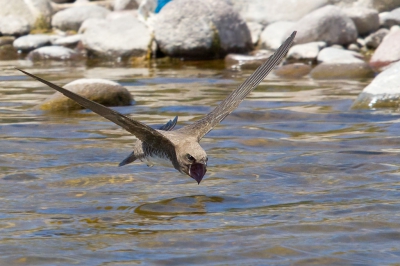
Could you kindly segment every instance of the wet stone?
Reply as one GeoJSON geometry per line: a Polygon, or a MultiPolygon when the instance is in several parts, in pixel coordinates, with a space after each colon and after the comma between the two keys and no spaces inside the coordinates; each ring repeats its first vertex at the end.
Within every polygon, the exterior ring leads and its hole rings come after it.
{"type": "Polygon", "coordinates": [[[309,65],[300,63],[296,63],[294,64],[289,64],[278,67],[274,70],[274,74],[280,77],[287,78],[299,78],[309,74],[313,68],[309,65]]]}
{"type": "Polygon", "coordinates": [[[252,55],[230,54],[225,57],[225,64],[227,68],[236,69],[255,69],[262,64],[273,54],[273,51],[264,50],[260,50],[257,54],[252,55]]]}
{"type": "Polygon", "coordinates": [[[0,46],[7,45],[12,45],[15,39],[15,37],[11,36],[0,36],[0,46]]]}
{"type": "MultiPolygon", "coordinates": [[[[79,79],[65,85],[63,87],[95,102],[108,106],[126,106],[131,105],[132,97],[127,89],[115,82],[103,79],[79,79]]],[[[44,102],[35,107],[38,109],[52,111],[57,111],[78,110],[84,108],[74,101],[66,97],[60,93],[56,92],[45,100],[44,102]]]]}
{"type": "Polygon", "coordinates": [[[345,79],[366,78],[373,77],[374,73],[370,66],[366,62],[355,63],[323,63],[318,65],[312,70],[310,74],[312,78],[317,79],[345,79]]]}
{"type": "Polygon", "coordinates": [[[1,45],[0,48],[0,60],[13,60],[18,59],[19,55],[18,56],[18,51],[15,49],[13,45],[7,44],[5,45],[1,45]]]}
{"type": "Polygon", "coordinates": [[[310,43],[300,44],[292,46],[289,50],[287,55],[288,59],[303,60],[310,61],[314,61],[317,57],[320,51],[325,47],[326,47],[326,43],[324,42],[312,42],[310,43]]]}
{"type": "Polygon", "coordinates": [[[47,47],[42,47],[34,50],[29,53],[27,57],[27,59],[34,61],[41,60],[56,60],[60,61],[69,60],[76,60],[80,59],[80,55],[78,53],[71,49],[65,47],[59,46],[45,46],[47,47]]]}
{"type": "Polygon", "coordinates": [[[18,50],[22,51],[23,52],[28,52],[37,48],[49,45],[51,45],[51,42],[58,38],[58,36],[39,34],[35,35],[28,35],[17,38],[13,43],[14,47],[18,50]]]}

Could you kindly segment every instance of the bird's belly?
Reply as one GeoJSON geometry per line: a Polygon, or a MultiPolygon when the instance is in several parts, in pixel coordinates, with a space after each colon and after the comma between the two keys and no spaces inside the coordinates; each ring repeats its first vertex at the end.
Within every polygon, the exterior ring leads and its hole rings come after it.
{"type": "Polygon", "coordinates": [[[142,162],[146,163],[148,166],[159,165],[167,167],[173,167],[172,161],[168,159],[168,158],[156,156],[147,156],[143,158],[142,157],[142,162]]]}

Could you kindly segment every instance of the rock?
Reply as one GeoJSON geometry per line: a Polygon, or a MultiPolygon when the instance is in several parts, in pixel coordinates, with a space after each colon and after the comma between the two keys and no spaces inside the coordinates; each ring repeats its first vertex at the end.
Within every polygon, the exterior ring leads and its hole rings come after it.
{"type": "Polygon", "coordinates": [[[140,20],[145,21],[152,15],[154,15],[154,10],[156,9],[158,0],[142,0],[140,3],[138,10],[138,16],[140,20]]]}
{"type": "Polygon", "coordinates": [[[107,9],[96,5],[80,5],[76,6],[57,12],[53,17],[52,22],[52,26],[64,31],[71,30],[78,31],[82,23],[86,20],[90,18],[94,18],[103,19],[111,12],[107,9]]]}
{"type": "Polygon", "coordinates": [[[375,51],[370,60],[370,65],[374,68],[380,68],[389,64],[396,61],[400,60],[400,26],[393,26],[388,35],[384,38],[382,42],[375,51]]]}
{"type": "Polygon", "coordinates": [[[201,58],[201,59],[222,57],[229,53],[244,53],[250,51],[253,46],[249,30],[246,24],[227,2],[223,1],[205,0],[201,1],[191,0],[175,0],[170,2],[157,14],[154,23],[155,38],[160,50],[167,55],[174,57],[195,58],[201,58]]]}
{"type": "Polygon", "coordinates": [[[361,50],[357,43],[353,43],[349,45],[348,44],[347,50],[356,52],[360,52],[361,50]]]}
{"type": "Polygon", "coordinates": [[[6,45],[12,45],[15,39],[15,37],[11,36],[0,36],[0,47],[6,45]]]}
{"type": "Polygon", "coordinates": [[[74,60],[80,59],[81,57],[78,53],[71,49],[65,47],[59,46],[46,46],[34,50],[29,53],[27,57],[27,59],[34,61],[43,60],[55,60],[59,61],[74,60]]]}
{"type": "Polygon", "coordinates": [[[382,28],[366,37],[365,41],[365,45],[369,48],[372,49],[376,49],[381,43],[383,39],[389,32],[389,30],[384,28],[382,28]]]}
{"type": "Polygon", "coordinates": [[[379,74],[374,79],[360,94],[353,104],[352,108],[358,109],[375,108],[395,108],[398,110],[400,106],[400,62],[397,62],[379,74]]]}
{"type": "Polygon", "coordinates": [[[111,20],[93,20],[89,23],[83,25],[79,31],[83,33],[82,40],[83,46],[92,54],[96,56],[110,59],[127,58],[134,56],[146,56],[150,48],[151,38],[151,32],[144,24],[134,17],[128,17],[124,18],[111,20]]]}
{"type": "Polygon", "coordinates": [[[225,64],[227,68],[236,69],[234,70],[247,69],[255,69],[266,61],[273,53],[273,51],[269,51],[263,50],[265,51],[259,51],[259,53],[254,55],[229,54],[225,57],[225,64]]]}
{"type": "Polygon", "coordinates": [[[28,22],[23,18],[12,16],[8,16],[0,17],[0,35],[5,35],[18,36],[28,34],[30,30],[30,26],[28,22]]]}
{"type": "Polygon", "coordinates": [[[277,50],[287,37],[289,35],[285,34],[296,24],[294,22],[284,21],[279,21],[281,22],[276,22],[269,25],[265,28],[261,34],[260,39],[260,47],[263,48],[277,50]]]}
{"type": "Polygon", "coordinates": [[[232,2],[235,8],[246,21],[258,22],[263,25],[267,25],[279,21],[296,21],[300,19],[307,14],[323,6],[328,4],[328,0],[290,0],[289,4],[288,1],[264,0],[237,0],[232,2]]]}
{"type": "MultiPolygon", "coordinates": [[[[67,84],[63,87],[95,102],[108,106],[124,106],[131,105],[132,97],[128,90],[115,82],[103,79],[79,79],[67,84]]],[[[53,111],[74,110],[78,110],[83,108],[77,103],[58,92],[56,92],[39,105],[38,104],[37,109],[53,111]]]]}
{"type": "Polygon", "coordinates": [[[22,173],[23,174],[13,174],[5,176],[2,178],[3,180],[16,181],[26,181],[35,180],[39,178],[35,176],[34,175],[22,173]]]}
{"type": "Polygon", "coordinates": [[[24,52],[28,52],[37,48],[49,45],[51,45],[51,42],[55,40],[58,36],[47,35],[41,34],[37,34],[33,35],[26,35],[18,38],[13,42],[13,46],[18,50],[24,52]]]}
{"type": "Polygon", "coordinates": [[[359,63],[364,63],[364,61],[360,58],[364,57],[360,54],[355,52],[342,49],[340,49],[332,47],[329,47],[322,49],[318,55],[317,60],[318,62],[330,64],[333,63],[338,64],[338,63],[342,64],[359,63]]]}
{"type": "Polygon", "coordinates": [[[137,10],[126,10],[122,11],[115,11],[108,14],[106,18],[108,20],[120,19],[121,18],[132,17],[136,18],[138,17],[137,12],[137,10]]]}
{"type": "Polygon", "coordinates": [[[365,7],[374,9],[378,11],[378,12],[389,11],[395,9],[395,8],[400,6],[400,0],[358,0],[358,3],[355,4],[356,8],[358,6],[363,6],[365,7]]]}
{"type": "Polygon", "coordinates": [[[390,12],[384,12],[380,14],[379,13],[380,24],[381,26],[386,28],[390,28],[395,25],[400,25],[400,8],[396,8],[390,12]]]}
{"type": "Polygon", "coordinates": [[[367,8],[358,7],[356,8],[351,8],[343,9],[344,13],[349,17],[351,18],[355,25],[357,29],[359,35],[365,35],[375,31],[379,28],[380,24],[379,19],[379,15],[377,11],[373,9],[367,8]]]}
{"type": "Polygon", "coordinates": [[[31,27],[43,26],[43,24],[50,24],[51,18],[53,11],[51,4],[48,0],[29,0],[31,1],[23,0],[0,0],[0,16],[9,16],[9,15],[23,19],[28,22],[31,27]]]}
{"type": "Polygon", "coordinates": [[[262,31],[263,27],[262,25],[256,22],[247,22],[247,26],[250,32],[251,37],[253,45],[256,45],[258,42],[260,38],[260,35],[262,31]]]}
{"type": "Polygon", "coordinates": [[[314,61],[317,57],[321,49],[325,48],[327,43],[323,42],[312,42],[310,43],[300,44],[292,46],[289,50],[287,56],[288,59],[302,60],[309,61],[314,61]]]}
{"type": "MultiPolygon", "coordinates": [[[[13,47],[14,46],[9,44],[5,44],[0,46],[0,60],[14,60],[18,59],[18,51],[13,47]]],[[[0,38],[2,38],[1,36],[0,38]]]]}
{"type": "Polygon", "coordinates": [[[114,0],[113,6],[113,10],[116,11],[128,10],[132,9],[136,9],[138,8],[138,4],[136,0],[114,0]]]}
{"type": "Polygon", "coordinates": [[[317,79],[347,79],[364,78],[373,77],[374,73],[370,66],[364,62],[360,62],[358,63],[323,63],[318,65],[312,70],[310,74],[312,78],[317,79]]]}
{"type": "Polygon", "coordinates": [[[358,35],[356,27],[351,19],[339,8],[335,6],[327,5],[308,14],[301,19],[289,30],[284,34],[286,35],[294,30],[298,31],[296,36],[295,43],[298,44],[319,41],[325,41],[328,45],[337,44],[344,45],[352,43],[356,41],[358,35]]]}
{"type": "Polygon", "coordinates": [[[63,37],[56,39],[53,43],[53,45],[62,46],[71,48],[75,48],[79,41],[81,41],[82,37],[82,35],[80,34],[74,34],[76,35],[72,35],[64,37],[63,37]]]}
{"type": "Polygon", "coordinates": [[[313,68],[309,65],[308,65],[301,63],[296,63],[294,64],[289,64],[277,67],[274,71],[274,74],[280,77],[287,78],[300,78],[304,76],[309,74],[313,68]]]}

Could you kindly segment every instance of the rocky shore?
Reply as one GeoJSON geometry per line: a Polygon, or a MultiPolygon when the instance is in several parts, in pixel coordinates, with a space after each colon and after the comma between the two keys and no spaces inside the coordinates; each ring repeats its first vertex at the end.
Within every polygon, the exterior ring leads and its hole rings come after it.
{"type": "Polygon", "coordinates": [[[343,79],[354,79],[371,78],[381,72],[361,94],[354,104],[354,108],[372,108],[387,107],[400,109],[400,64],[395,62],[400,61],[400,0],[297,0],[285,1],[263,0],[174,0],[170,1],[144,0],[101,0],[97,1],[79,0],[0,0],[0,60],[25,59],[33,61],[53,60],[69,62],[82,61],[92,58],[109,61],[150,60],[159,57],[168,57],[186,60],[200,60],[225,58],[226,67],[233,69],[254,68],[266,60],[292,31],[298,31],[295,42],[282,65],[275,70],[275,74],[284,78],[343,79]]]}

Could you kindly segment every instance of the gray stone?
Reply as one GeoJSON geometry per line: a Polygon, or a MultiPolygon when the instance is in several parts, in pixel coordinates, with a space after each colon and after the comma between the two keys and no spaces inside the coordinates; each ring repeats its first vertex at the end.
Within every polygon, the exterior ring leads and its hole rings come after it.
{"type": "Polygon", "coordinates": [[[329,5],[312,12],[300,19],[285,35],[294,30],[298,31],[296,36],[295,43],[298,44],[319,41],[323,41],[330,45],[335,44],[346,45],[355,42],[358,35],[356,27],[351,19],[339,8],[335,6],[329,5]]]}
{"type": "Polygon", "coordinates": [[[400,25],[400,8],[396,8],[390,12],[384,12],[379,14],[380,24],[381,26],[386,28],[390,28],[395,25],[400,25]]]}
{"type": "Polygon", "coordinates": [[[228,54],[225,58],[225,66],[232,69],[236,70],[247,69],[255,69],[265,62],[273,53],[273,51],[262,50],[258,50],[258,54],[252,55],[230,54],[228,54]]]}
{"type": "Polygon", "coordinates": [[[262,25],[256,22],[247,22],[247,26],[250,32],[253,45],[256,45],[258,42],[260,38],[260,37],[263,27],[262,25]]]}
{"type": "Polygon", "coordinates": [[[52,6],[48,0],[0,0],[0,16],[8,16],[10,15],[24,19],[29,23],[31,27],[37,26],[44,23],[50,24],[51,17],[53,12],[52,6]]]}
{"type": "Polygon", "coordinates": [[[114,0],[113,6],[113,10],[116,11],[128,10],[132,9],[136,9],[138,8],[138,4],[136,0],[114,0]]]}
{"type": "Polygon", "coordinates": [[[332,47],[328,47],[323,49],[322,49],[318,55],[317,59],[319,63],[336,64],[341,64],[360,63],[364,63],[364,60],[360,59],[363,56],[360,54],[355,52],[342,49],[340,49],[332,47]]]}
{"type": "Polygon", "coordinates": [[[55,40],[58,36],[40,34],[36,34],[34,35],[26,35],[18,38],[13,42],[13,46],[18,50],[24,52],[28,52],[37,48],[45,46],[51,45],[51,42],[55,40]]]}
{"type": "MultiPolygon", "coordinates": [[[[79,79],[67,84],[63,87],[84,97],[106,106],[124,106],[131,105],[132,97],[128,90],[117,83],[109,80],[101,79],[79,79]]],[[[66,97],[60,93],[56,92],[39,105],[38,104],[37,109],[54,111],[71,110],[78,110],[84,108],[74,101],[66,97]]]]}
{"type": "Polygon", "coordinates": [[[78,53],[71,49],[65,47],[59,46],[46,46],[34,50],[29,53],[27,57],[27,59],[34,61],[43,60],[50,60],[63,61],[76,60],[81,58],[81,57],[78,53]]]}
{"type": "Polygon", "coordinates": [[[375,68],[380,68],[389,64],[396,61],[400,60],[400,26],[393,26],[392,28],[375,51],[370,61],[370,65],[375,68]]]}
{"type": "Polygon", "coordinates": [[[377,10],[378,12],[389,11],[394,9],[395,8],[400,6],[400,0],[329,0],[330,3],[342,7],[354,7],[369,8],[377,10]]]}
{"type": "Polygon", "coordinates": [[[277,67],[278,68],[274,69],[274,74],[280,77],[293,79],[296,78],[300,78],[310,73],[312,69],[313,68],[309,65],[301,63],[296,63],[294,64],[289,64],[277,67]]]}
{"type": "Polygon", "coordinates": [[[282,1],[270,0],[236,0],[232,2],[234,7],[246,21],[258,22],[263,25],[267,25],[279,21],[296,21],[300,19],[307,14],[323,6],[328,4],[328,0],[286,0],[282,1]]]}
{"type": "Polygon", "coordinates": [[[367,8],[357,7],[359,8],[351,8],[343,9],[344,13],[352,19],[357,29],[359,35],[365,35],[375,31],[379,28],[380,24],[379,19],[379,15],[377,11],[373,9],[367,8]]]}
{"type": "Polygon", "coordinates": [[[400,61],[392,65],[388,68],[375,77],[373,81],[366,87],[364,89],[355,101],[352,107],[357,109],[362,108],[395,108],[398,110],[400,107],[400,61]]]}
{"type": "Polygon", "coordinates": [[[64,37],[61,37],[54,41],[53,44],[54,45],[67,47],[74,48],[82,38],[82,35],[80,34],[77,34],[68,36],[64,37]]]}
{"type": "Polygon", "coordinates": [[[365,41],[365,45],[369,48],[372,49],[376,49],[381,43],[383,39],[389,32],[389,30],[384,28],[382,28],[366,37],[365,41]]]}
{"type": "Polygon", "coordinates": [[[88,25],[82,25],[82,29],[79,31],[83,33],[82,40],[83,46],[92,54],[99,57],[107,58],[116,60],[119,58],[127,58],[135,56],[146,56],[150,49],[151,37],[151,32],[144,24],[134,17],[128,17],[124,18],[111,20],[98,20],[88,23],[88,25]]]}
{"type": "Polygon", "coordinates": [[[0,18],[0,33],[1,35],[5,35],[18,36],[28,34],[30,30],[30,26],[28,22],[24,18],[20,17],[16,17],[12,15],[1,17],[0,18]]]}
{"type": "Polygon", "coordinates": [[[86,20],[90,18],[96,18],[101,19],[106,17],[110,12],[108,9],[95,5],[82,5],[73,7],[57,12],[53,17],[52,22],[52,26],[64,31],[71,30],[78,31],[82,23],[86,20]]]}
{"type": "Polygon", "coordinates": [[[294,22],[284,21],[279,21],[281,22],[276,22],[269,25],[265,28],[261,34],[260,39],[260,47],[263,48],[277,50],[287,37],[287,33],[295,24],[294,22]]]}
{"type": "Polygon", "coordinates": [[[324,42],[312,42],[310,43],[300,44],[292,46],[289,50],[287,56],[287,58],[291,59],[302,60],[308,60],[312,61],[316,59],[318,55],[321,50],[322,49],[326,47],[326,43],[324,42]]]}
{"type": "Polygon", "coordinates": [[[217,58],[222,57],[229,53],[244,53],[250,51],[253,47],[249,29],[238,13],[228,4],[224,1],[205,0],[201,1],[191,0],[175,0],[170,2],[156,15],[156,19],[154,23],[155,38],[160,50],[167,55],[174,57],[197,58],[217,58]]]}
{"type": "Polygon", "coordinates": [[[312,78],[317,79],[345,79],[366,78],[373,77],[374,73],[370,66],[364,62],[359,62],[357,63],[323,63],[318,65],[312,70],[310,74],[312,78]]]}

